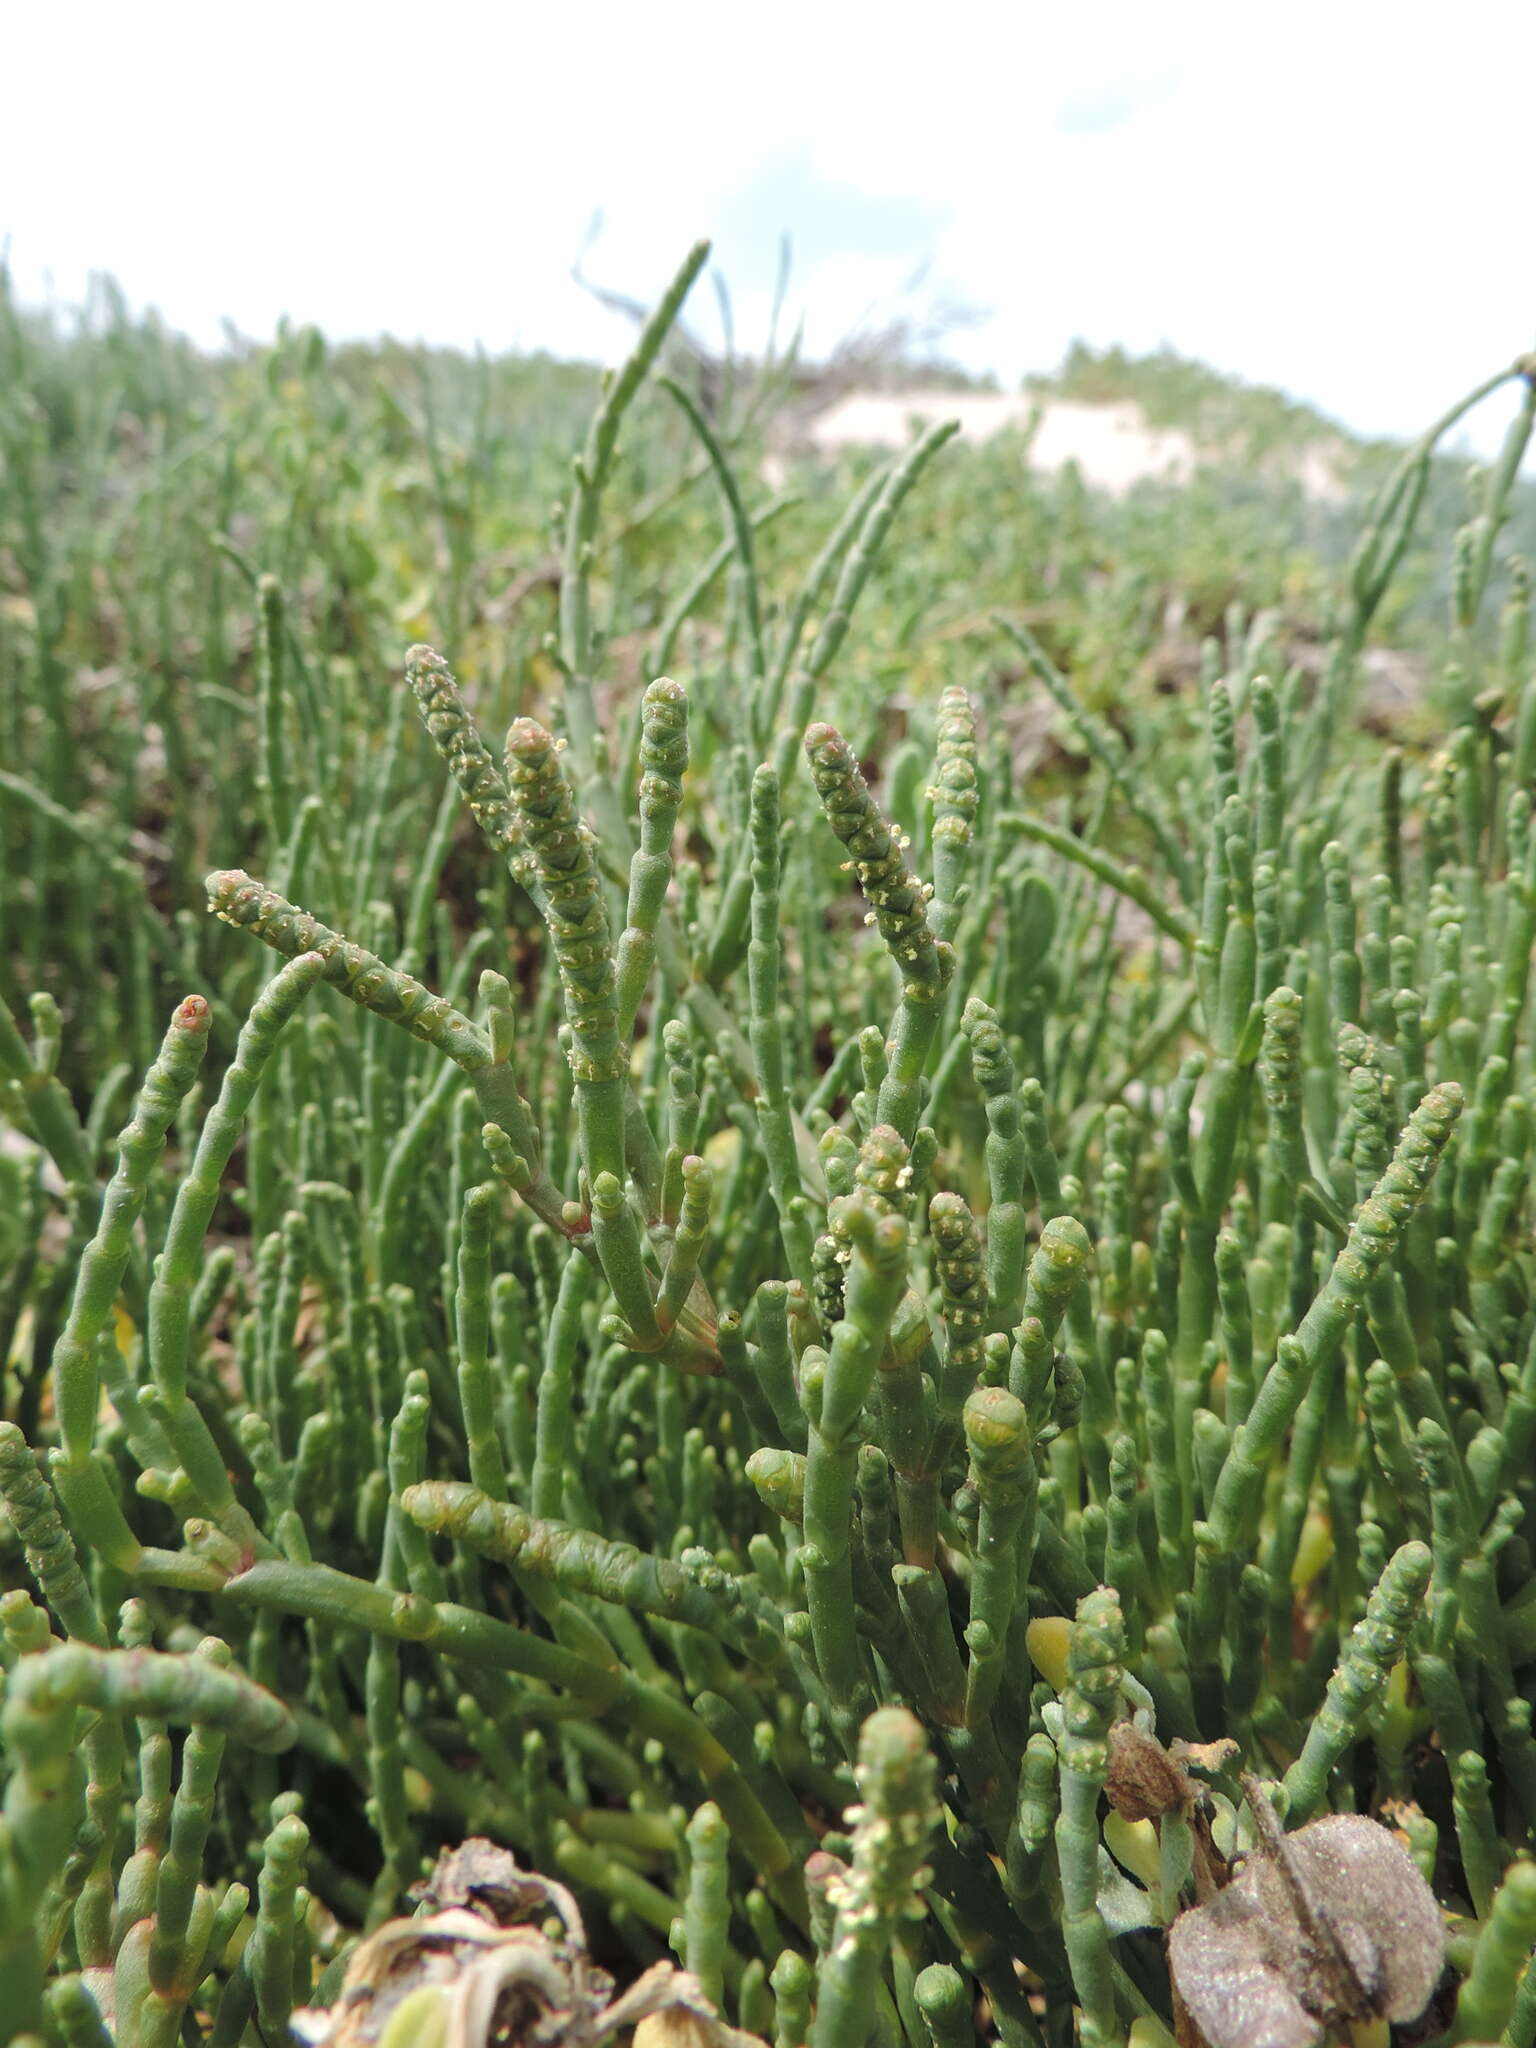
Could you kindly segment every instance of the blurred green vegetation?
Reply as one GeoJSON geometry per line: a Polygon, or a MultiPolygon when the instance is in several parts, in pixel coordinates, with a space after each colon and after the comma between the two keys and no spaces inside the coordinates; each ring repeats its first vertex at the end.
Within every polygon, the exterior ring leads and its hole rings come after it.
{"type": "MultiPolygon", "coordinates": [[[[220,969],[226,941],[201,918],[198,878],[210,862],[249,859],[260,839],[255,740],[256,577],[275,575],[285,598],[300,731],[329,802],[345,808],[379,767],[402,647],[417,638],[448,647],[489,728],[546,706],[559,677],[548,647],[559,609],[561,505],[598,372],[539,355],[492,358],[386,343],[332,347],[316,330],[283,326],[272,344],[203,355],[104,283],[78,315],[22,309],[0,279],[0,747],[0,990],[14,1003],[47,988],[65,1008],[68,1075],[98,1071],[130,1011],[129,1056],[148,1059],[167,1000],[220,969]],[[78,874],[52,857],[61,833],[82,860],[104,847],[148,886],[137,964],[125,958],[124,919],[80,929],[78,874]]],[[[1024,620],[1088,705],[1131,735],[1155,703],[1163,732],[1193,721],[1203,641],[1261,641],[1277,676],[1292,668],[1312,687],[1363,501],[1401,451],[1341,441],[1342,499],[1318,501],[1268,456],[1338,434],[1309,409],[1164,352],[1146,359],[1076,345],[1045,392],[1138,402],[1150,420],[1234,445],[1184,487],[1144,483],[1117,501],[1089,491],[1076,471],[1038,475],[1019,436],[950,450],[904,515],[903,543],[881,560],[822,707],[869,752],[904,735],[908,711],[951,681],[997,688],[1046,791],[1069,787],[1084,761],[1065,725],[1048,729],[993,612],[1024,620]]],[[[724,537],[710,472],[678,407],[653,387],[629,414],[594,571],[604,697],[629,723],[659,654],[691,688],[728,667],[735,628],[730,570],[693,589],[676,568],[706,565],[724,537]]],[[[790,355],[709,365],[676,341],[665,365],[697,393],[744,483],[770,626],[850,496],[875,473],[875,452],[814,459],[794,437],[819,373],[790,355]],[[770,448],[785,479],[777,492],[759,479],[770,448]]],[[[1356,717],[1414,744],[1463,711],[1467,651],[1449,619],[1452,542],[1478,484],[1462,465],[1436,457],[1414,538],[1384,603],[1356,717]]],[[[427,827],[438,798],[419,734],[405,731],[393,790],[401,848],[427,827]]],[[[1536,544],[1536,488],[1514,490],[1505,538],[1515,554],[1536,544]]],[[[736,737],[728,691],[717,705],[702,690],[701,753],[736,737]]]]}

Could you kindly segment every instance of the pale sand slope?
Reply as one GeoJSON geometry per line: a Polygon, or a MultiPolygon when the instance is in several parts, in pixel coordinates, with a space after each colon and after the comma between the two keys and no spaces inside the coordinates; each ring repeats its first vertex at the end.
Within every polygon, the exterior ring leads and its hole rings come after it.
{"type": "MultiPolygon", "coordinates": [[[[1119,496],[1144,479],[1184,483],[1200,465],[1221,461],[1221,449],[1201,447],[1183,430],[1151,427],[1133,402],[1098,405],[1064,400],[1035,400],[1026,395],[914,391],[906,394],[850,393],[813,417],[803,429],[803,444],[827,454],[857,445],[897,449],[908,444],[915,430],[947,418],[958,418],[964,438],[982,442],[1009,428],[1025,431],[1038,411],[1038,423],[1028,450],[1030,467],[1053,474],[1074,462],[1088,486],[1119,496]]],[[[1320,443],[1299,451],[1289,466],[1311,497],[1338,500],[1346,494],[1330,450],[1320,443]]]]}

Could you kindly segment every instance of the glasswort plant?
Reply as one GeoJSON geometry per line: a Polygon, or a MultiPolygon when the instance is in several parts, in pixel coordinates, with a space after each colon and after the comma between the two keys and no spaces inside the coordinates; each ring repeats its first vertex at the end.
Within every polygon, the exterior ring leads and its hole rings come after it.
{"type": "MultiPolygon", "coordinates": [[[[55,2044],[599,2039],[634,2022],[801,2048],[1301,2044],[1390,2019],[1427,2040],[1536,2041],[1533,1503],[1536,1325],[1529,1233],[1536,861],[1527,585],[1497,550],[1536,410],[1532,363],[1512,367],[1527,400],[1455,549],[1460,719],[1444,744],[1365,773],[1337,729],[1454,409],[1381,487],[1338,596],[1315,680],[1239,619],[1146,744],[1101,713],[1029,622],[1007,616],[968,676],[913,700],[877,773],[886,692],[835,683],[855,618],[941,473],[942,429],[858,490],[799,586],[777,602],[726,433],[684,385],[671,394],[723,506],[730,585],[715,635],[665,626],[679,671],[626,694],[605,687],[629,596],[601,542],[624,429],[705,255],[693,252],[603,398],[568,485],[544,717],[519,707],[498,750],[442,654],[410,648],[387,749],[337,806],[352,736],[271,580],[257,580],[261,864],[208,875],[209,911],[282,963],[238,1010],[191,995],[176,1006],[113,1149],[105,1139],[127,1070],[81,1111],[58,1072],[64,1028],[49,996],[0,1012],[7,1202],[4,1662],[0,2010],[11,2037],[55,2044]],[[449,791],[387,901],[406,699],[446,767],[449,791]],[[1089,764],[1063,798],[1011,740],[1003,649],[1089,764]],[[1478,623],[1501,573],[1507,613],[1492,637],[1478,623]]],[[[68,814],[40,789],[49,862],[86,874],[68,814]]],[[[92,873],[128,889],[116,845],[92,873]]]]}

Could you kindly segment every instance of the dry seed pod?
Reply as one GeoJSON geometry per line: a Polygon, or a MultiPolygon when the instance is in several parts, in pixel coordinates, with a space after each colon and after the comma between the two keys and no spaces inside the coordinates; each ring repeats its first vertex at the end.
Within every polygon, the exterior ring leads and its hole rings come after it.
{"type": "Polygon", "coordinates": [[[1239,1876],[1207,1903],[1180,1915],[1169,1932],[1169,1959],[1177,1994],[1211,2048],[1313,2048],[1324,2028],[1364,2019],[1412,2020],[1427,2004],[1444,1965],[1444,1926],[1439,1908],[1413,1861],[1388,1829],[1362,1815],[1328,1815],[1287,1836],[1256,1782],[1245,1777],[1245,1792],[1260,1835],[1239,1876]]]}

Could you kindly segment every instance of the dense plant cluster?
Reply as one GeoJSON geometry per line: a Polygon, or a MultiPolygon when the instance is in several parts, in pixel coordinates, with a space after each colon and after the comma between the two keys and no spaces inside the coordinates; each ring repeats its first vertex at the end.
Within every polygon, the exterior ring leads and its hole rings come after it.
{"type": "MultiPolygon", "coordinates": [[[[1320,2039],[1536,2042],[1536,1739],[1536,1326],[1531,1219],[1536,720],[1526,581],[1503,530],[1536,411],[1536,365],[1519,362],[1436,424],[1364,511],[1315,664],[1292,659],[1285,616],[1235,614],[1167,697],[1129,687],[1148,650],[1125,615],[1123,698],[1106,704],[1093,669],[1117,575],[1091,578],[1042,496],[993,536],[1003,566],[1034,544],[1084,580],[1057,608],[1005,602],[970,673],[912,593],[963,580],[930,506],[1003,485],[938,429],[854,485],[798,576],[762,546],[782,507],[748,509],[734,431],[680,378],[665,386],[724,537],[653,603],[649,584],[698,518],[659,498],[627,515],[670,536],[639,556],[604,534],[634,404],[705,254],[695,250],[603,396],[562,488],[543,639],[487,599],[478,521],[530,520],[423,420],[443,536],[435,650],[390,655],[369,585],[413,521],[347,443],[358,395],[318,355],[270,396],[292,428],[288,548],[242,548],[239,419],[182,460],[222,502],[220,548],[181,532],[176,463],[144,470],[166,552],[137,508],[128,583],[91,575],[99,495],[57,489],[40,382],[5,410],[8,681],[0,1152],[1,1600],[0,2030],[47,2043],[594,2041],[646,2024],[809,2047],[1299,2047],[1320,2039]],[[1369,745],[1348,728],[1367,648],[1414,537],[1439,438],[1507,377],[1523,406],[1451,550],[1454,728],[1430,749],[1369,745]],[[246,578],[255,640],[240,653],[227,576],[246,578]],[[185,903],[186,864],[209,851],[205,917],[185,903]],[[182,638],[201,607],[198,679],[182,638]],[[856,652],[871,607],[884,653],[856,652]]],[[[100,484],[120,415],[65,383],[100,484]]],[[[415,445],[386,381],[376,430],[415,445]]],[[[658,473],[672,445],[653,420],[638,442],[658,473]]]]}

